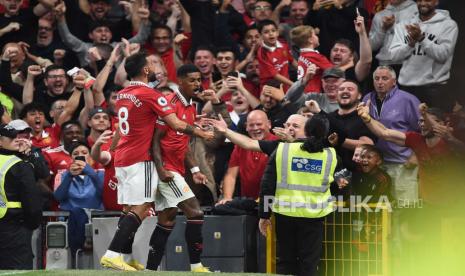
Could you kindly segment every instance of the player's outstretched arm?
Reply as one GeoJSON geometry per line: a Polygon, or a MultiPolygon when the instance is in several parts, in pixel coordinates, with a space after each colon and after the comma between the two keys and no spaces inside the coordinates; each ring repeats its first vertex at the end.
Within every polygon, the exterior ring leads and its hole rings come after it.
{"type": "Polygon", "coordinates": [[[177,118],[177,116],[173,113],[170,114],[162,118],[171,128],[175,130],[192,136],[193,135],[200,137],[207,140],[213,139],[214,135],[214,133],[210,131],[205,131],[188,124],[185,122],[177,118]]]}

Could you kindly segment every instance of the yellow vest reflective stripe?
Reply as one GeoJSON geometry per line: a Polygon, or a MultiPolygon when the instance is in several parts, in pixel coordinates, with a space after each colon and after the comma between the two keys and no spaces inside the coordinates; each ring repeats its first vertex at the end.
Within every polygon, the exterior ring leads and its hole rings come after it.
{"type": "Polygon", "coordinates": [[[334,180],[333,176],[337,161],[336,154],[334,148],[324,148],[323,152],[311,153],[301,150],[302,143],[280,143],[276,152],[277,185],[273,207],[274,212],[289,216],[300,217],[316,218],[325,216],[334,210],[334,203],[335,199],[331,196],[330,189],[330,183],[334,180]]]}
{"type": "Polygon", "coordinates": [[[6,174],[11,167],[15,164],[21,161],[21,159],[13,155],[0,155],[0,219],[4,217],[9,207],[10,208],[20,208],[22,207],[21,202],[9,202],[6,196],[5,187],[5,178],[6,174]]]}

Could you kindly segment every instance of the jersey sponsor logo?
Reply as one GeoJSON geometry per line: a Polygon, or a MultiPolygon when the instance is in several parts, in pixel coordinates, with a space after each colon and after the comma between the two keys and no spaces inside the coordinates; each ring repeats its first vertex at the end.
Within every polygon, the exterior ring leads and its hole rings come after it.
{"type": "Polygon", "coordinates": [[[167,98],[161,97],[159,97],[157,101],[158,104],[163,107],[164,105],[165,107],[168,103],[166,99],[167,98]]]}
{"type": "Polygon", "coordinates": [[[299,172],[303,172],[317,174],[321,174],[323,162],[322,160],[311,159],[294,157],[292,159],[291,171],[299,172]]]}

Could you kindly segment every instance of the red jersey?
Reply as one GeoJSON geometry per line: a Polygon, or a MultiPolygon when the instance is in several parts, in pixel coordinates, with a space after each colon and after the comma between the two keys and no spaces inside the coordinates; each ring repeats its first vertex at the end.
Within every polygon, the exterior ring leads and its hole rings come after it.
{"type": "Polygon", "coordinates": [[[111,160],[108,164],[104,166],[105,172],[104,176],[103,193],[102,197],[105,210],[109,210],[118,211],[122,210],[122,205],[117,203],[117,189],[118,183],[117,179],[115,175],[114,158],[114,151],[110,152],[111,156],[111,160]]]}
{"type": "MultiPolygon", "coordinates": [[[[231,155],[229,162],[229,167],[239,167],[239,174],[241,186],[240,188],[241,196],[257,199],[259,195],[261,178],[262,178],[265,169],[268,162],[268,157],[265,153],[248,150],[241,148],[236,145],[231,155]]],[[[278,138],[270,133],[264,140],[275,140],[278,138]]]]}
{"type": "Polygon", "coordinates": [[[167,71],[167,77],[170,81],[175,82],[177,82],[176,71],[176,67],[174,59],[174,50],[175,49],[171,48],[170,49],[161,55],[161,58],[167,71]]]}
{"type": "MultiPolygon", "coordinates": [[[[290,52],[286,43],[282,43],[278,41],[276,47],[270,47],[263,44],[258,48],[257,53],[257,59],[259,63],[260,81],[260,87],[263,87],[267,81],[273,79],[276,74],[279,74],[289,79],[288,69],[289,65],[293,60],[292,55],[290,52]]],[[[286,86],[284,90],[287,90],[286,86]]]]}
{"type": "Polygon", "coordinates": [[[61,127],[55,123],[53,125],[45,128],[39,136],[31,136],[32,145],[36,147],[40,148],[45,151],[46,150],[55,148],[60,146],[60,141],[61,127]]]}
{"type": "Polygon", "coordinates": [[[307,48],[300,49],[300,55],[298,61],[298,69],[297,71],[299,80],[304,76],[310,64],[314,64],[319,68],[316,73],[313,77],[308,83],[305,88],[305,93],[316,92],[320,93],[322,88],[321,83],[321,79],[323,71],[329,68],[333,67],[333,65],[326,57],[315,50],[307,48]]]}
{"type": "Polygon", "coordinates": [[[460,169],[457,168],[457,162],[453,162],[452,153],[447,143],[442,139],[435,145],[431,147],[427,146],[425,138],[420,133],[412,132],[405,132],[406,138],[405,145],[413,150],[418,159],[419,169],[419,195],[424,201],[430,204],[447,204],[451,199],[453,194],[463,195],[459,193],[456,186],[459,181],[463,181],[463,179],[455,179],[454,171],[463,170],[463,162],[460,169]]]}
{"type": "Polygon", "coordinates": [[[122,167],[129,166],[136,163],[153,159],[150,154],[151,142],[156,122],[158,117],[164,117],[174,112],[174,110],[162,94],[141,82],[132,82],[129,86],[117,93],[116,110],[118,110],[120,139],[117,147],[115,151],[115,167],[122,167]]]}
{"type": "MultiPolygon", "coordinates": [[[[163,128],[167,130],[165,135],[161,140],[160,144],[161,150],[161,154],[165,169],[168,170],[177,172],[183,176],[185,173],[184,159],[189,147],[190,136],[176,131],[170,128],[162,121],[158,119],[157,123],[157,127],[163,128]]],[[[195,121],[196,109],[191,100],[189,103],[179,92],[175,92],[174,94],[169,96],[168,100],[175,110],[177,117],[188,124],[193,125],[195,121]]]]}

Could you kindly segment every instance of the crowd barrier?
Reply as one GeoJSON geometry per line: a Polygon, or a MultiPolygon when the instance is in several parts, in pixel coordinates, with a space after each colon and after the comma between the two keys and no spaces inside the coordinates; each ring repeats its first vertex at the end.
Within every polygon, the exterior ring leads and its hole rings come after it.
{"type": "MultiPolygon", "coordinates": [[[[323,252],[318,269],[318,275],[325,276],[343,276],[347,275],[354,276],[386,276],[390,275],[389,268],[389,243],[388,239],[391,231],[390,227],[391,214],[389,206],[373,204],[368,204],[369,210],[360,206],[354,206],[351,208],[341,203],[336,210],[325,218],[324,228],[323,252]]],[[[276,273],[276,254],[277,252],[274,226],[267,236],[267,257],[266,263],[267,273],[276,273]]]]}

